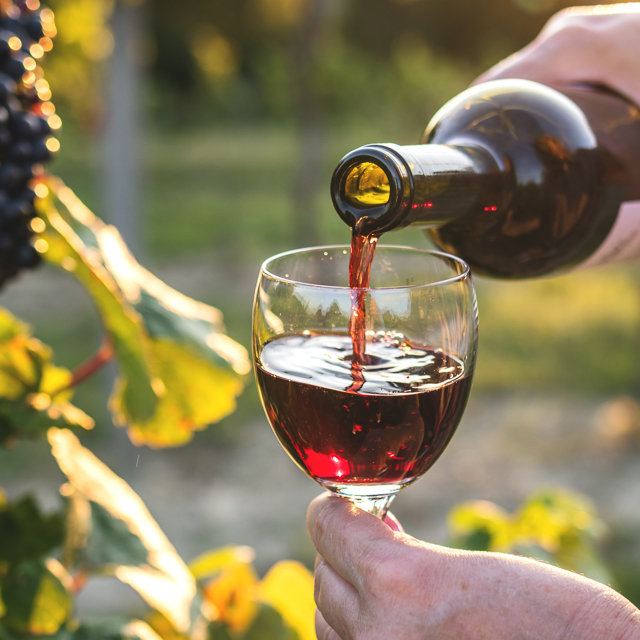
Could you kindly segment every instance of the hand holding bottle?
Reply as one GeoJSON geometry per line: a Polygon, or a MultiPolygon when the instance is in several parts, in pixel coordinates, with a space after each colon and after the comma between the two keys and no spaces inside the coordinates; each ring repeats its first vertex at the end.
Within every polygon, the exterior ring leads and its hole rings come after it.
{"type": "Polygon", "coordinates": [[[560,11],[551,18],[534,41],[480,76],[473,84],[497,79],[514,78],[528,79],[552,86],[559,87],[582,83],[605,85],[640,105],[640,3],[625,3],[625,4],[573,7],[560,11]]]}
{"type": "Polygon", "coordinates": [[[608,587],[583,577],[533,560],[501,554],[459,551],[428,544],[394,530],[378,519],[355,507],[345,500],[324,494],[311,503],[307,518],[308,530],[320,555],[316,562],[316,632],[319,640],[384,640],[391,638],[406,640],[476,640],[482,638],[505,640],[520,638],[556,640],[640,640],[640,612],[624,598],[608,587]]]}

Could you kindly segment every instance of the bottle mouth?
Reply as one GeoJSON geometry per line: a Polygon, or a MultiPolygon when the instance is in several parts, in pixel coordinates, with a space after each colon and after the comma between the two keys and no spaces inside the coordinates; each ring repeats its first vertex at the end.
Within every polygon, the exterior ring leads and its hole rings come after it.
{"type": "Polygon", "coordinates": [[[380,234],[398,227],[408,210],[414,190],[411,174],[404,162],[388,145],[367,145],[351,152],[342,159],[334,172],[331,183],[331,197],[337,213],[348,226],[359,235],[380,234]]]}
{"type": "Polygon", "coordinates": [[[344,190],[342,198],[352,206],[366,209],[388,203],[390,196],[390,184],[388,176],[380,166],[373,162],[363,162],[354,166],[348,173],[344,181],[344,190]]]}

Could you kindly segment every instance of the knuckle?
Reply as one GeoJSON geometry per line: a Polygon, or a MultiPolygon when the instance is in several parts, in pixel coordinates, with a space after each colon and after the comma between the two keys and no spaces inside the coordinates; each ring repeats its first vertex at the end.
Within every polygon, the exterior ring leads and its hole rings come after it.
{"type": "Polygon", "coordinates": [[[315,569],[314,592],[314,599],[318,607],[321,608],[321,603],[323,599],[323,588],[325,584],[328,571],[327,561],[321,560],[317,565],[315,569]]]}
{"type": "Polygon", "coordinates": [[[326,539],[331,529],[330,521],[331,519],[330,509],[326,507],[322,507],[316,517],[310,532],[315,542],[326,539]]]}
{"type": "Polygon", "coordinates": [[[397,584],[399,578],[404,572],[402,561],[396,561],[390,557],[385,555],[371,555],[362,559],[363,569],[363,586],[369,597],[375,601],[384,598],[391,586],[397,584]]]}

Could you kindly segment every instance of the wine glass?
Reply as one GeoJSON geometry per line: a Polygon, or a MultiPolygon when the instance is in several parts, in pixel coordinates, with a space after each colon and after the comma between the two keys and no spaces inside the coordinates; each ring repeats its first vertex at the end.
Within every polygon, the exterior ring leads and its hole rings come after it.
{"type": "Polygon", "coordinates": [[[373,262],[369,288],[354,290],[348,287],[350,247],[329,246],[296,250],[274,256],[262,264],[254,302],[252,351],[257,382],[264,409],[276,436],[293,461],[321,486],[382,518],[396,493],[422,475],[442,453],[459,423],[469,395],[475,363],[477,335],[477,307],[469,266],[458,258],[443,253],[396,246],[378,246],[373,262]],[[349,325],[355,298],[364,310],[365,357],[356,362],[349,325]]]}

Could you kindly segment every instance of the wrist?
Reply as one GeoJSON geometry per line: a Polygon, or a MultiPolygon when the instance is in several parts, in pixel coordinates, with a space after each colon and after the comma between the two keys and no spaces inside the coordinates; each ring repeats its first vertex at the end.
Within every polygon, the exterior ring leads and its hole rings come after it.
{"type": "Polygon", "coordinates": [[[640,611],[624,597],[609,587],[584,579],[585,593],[582,598],[582,603],[570,625],[570,630],[567,636],[567,640],[635,640],[640,640],[640,611]]]}

